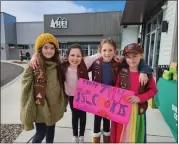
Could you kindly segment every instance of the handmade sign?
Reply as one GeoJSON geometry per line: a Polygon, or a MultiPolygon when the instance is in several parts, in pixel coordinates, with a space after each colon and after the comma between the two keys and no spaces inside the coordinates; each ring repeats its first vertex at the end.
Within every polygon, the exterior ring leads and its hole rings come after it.
{"type": "Polygon", "coordinates": [[[127,90],[99,83],[83,79],[80,78],[78,82],[76,91],[73,104],[74,108],[75,108],[94,114],[104,117],[111,120],[122,124],[126,124],[128,123],[132,107],[131,108],[131,104],[126,101],[126,97],[134,95],[134,92],[127,90]]]}

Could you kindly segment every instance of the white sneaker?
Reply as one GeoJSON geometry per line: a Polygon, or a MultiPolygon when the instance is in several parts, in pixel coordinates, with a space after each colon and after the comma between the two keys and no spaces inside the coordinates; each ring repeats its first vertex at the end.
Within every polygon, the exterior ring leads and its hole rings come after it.
{"type": "Polygon", "coordinates": [[[84,136],[80,136],[79,139],[79,143],[84,143],[84,136]]]}
{"type": "Polygon", "coordinates": [[[79,138],[77,136],[73,136],[72,139],[72,143],[79,143],[79,138]]]}

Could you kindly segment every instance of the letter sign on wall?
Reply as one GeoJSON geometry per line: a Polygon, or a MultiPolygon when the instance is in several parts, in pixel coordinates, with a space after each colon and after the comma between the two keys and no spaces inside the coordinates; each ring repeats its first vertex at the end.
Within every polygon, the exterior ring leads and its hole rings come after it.
{"type": "Polygon", "coordinates": [[[68,25],[67,20],[66,18],[62,18],[60,17],[55,20],[52,18],[50,27],[52,28],[56,28],[65,29],[67,28],[67,23],[68,25]]]}

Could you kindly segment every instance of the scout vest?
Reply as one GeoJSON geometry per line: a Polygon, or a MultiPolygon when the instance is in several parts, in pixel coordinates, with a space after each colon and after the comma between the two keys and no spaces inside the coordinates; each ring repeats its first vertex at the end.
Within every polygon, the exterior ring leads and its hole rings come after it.
{"type": "MultiPolygon", "coordinates": [[[[46,88],[46,80],[44,70],[43,68],[39,68],[33,71],[35,75],[34,86],[35,104],[36,102],[36,104],[40,104],[44,105],[45,94],[46,88]]],[[[57,72],[59,73],[57,73],[60,85],[64,92],[64,77],[62,72],[60,68],[62,66],[58,65],[57,66],[57,70],[58,68],[57,72]]]]}
{"type": "MultiPolygon", "coordinates": [[[[119,71],[120,79],[120,83],[119,87],[124,89],[128,89],[129,91],[130,87],[130,80],[129,69],[127,68],[121,68],[119,71]]],[[[141,115],[145,113],[148,107],[148,102],[146,101],[147,102],[139,103],[138,104],[138,114],[141,115]]],[[[141,84],[138,91],[138,94],[141,94],[145,92],[146,91],[147,91],[148,86],[148,82],[145,86],[141,86],[141,84]]],[[[150,79],[150,74],[149,77],[150,79]]]]}
{"type": "MultiPolygon", "coordinates": [[[[96,82],[102,83],[102,62],[103,62],[102,58],[98,58],[98,59],[94,61],[92,65],[89,69],[89,71],[92,71],[92,80],[96,82]]],[[[118,71],[119,64],[121,64],[113,60],[112,61],[112,68],[111,66],[112,70],[112,75],[113,81],[115,84],[116,80],[118,71]]]]}
{"type": "Polygon", "coordinates": [[[39,69],[33,71],[35,75],[34,88],[35,103],[38,104],[42,104],[43,106],[44,102],[45,96],[46,85],[46,81],[44,72],[43,68],[39,68],[39,69]]]}

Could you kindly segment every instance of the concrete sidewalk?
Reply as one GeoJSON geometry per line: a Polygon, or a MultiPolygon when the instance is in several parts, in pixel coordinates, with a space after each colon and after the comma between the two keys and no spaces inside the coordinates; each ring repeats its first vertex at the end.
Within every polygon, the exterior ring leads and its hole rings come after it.
{"type": "MultiPolygon", "coordinates": [[[[162,116],[158,110],[154,110],[150,108],[149,108],[147,112],[147,142],[166,142],[171,143],[175,142],[175,141],[169,128],[165,122],[162,116]]],[[[54,142],[63,143],[70,143],[71,141],[72,134],[71,121],[71,112],[69,106],[68,109],[64,116],[56,125],[54,142]]],[[[87,122],[85,134],[85,142],[91,142],[91,133],[93,126],[93,121],[94,119],[92,114],[87,114],[87,122]]],[[[31,131],[23,131],[19,137],[17,138],[15,142],[31,142],[31,140],[34,134],[35,134],[35,130],[31,131]]]]}
{"type": "MultiPolygon", "coordinates": [[[[1,124],[20,124],[20,101],[21,83],[21,79],[23,74],[22,74],[10,83],[1,88],[1,124]]],[[[158,109],[153,109],[149,108],[147,112],[147,141],[150,142],[166,142],[170,143],[175,141],[169,128],[167,125],[158,109]]],[[[64,116],[56,125],[56,130],[54,142],[62,143],[66,143],[71,142],[72,133],[71,122],[71,111],[69,107],[68,107],[67,111],[64,116]]],[[[85,142],[91,142],[91,131],[93,127],[93,115],[91,114],[87,114],[87,120],[85,136],[85,142]]],[[[30,142],[32,138],[35,133],[35,129],[31,131],[23,131],[16,140],[15,142],[23,142],[25,143],[30,142]]],[[[26,65],[19,65],[24,67],[25,68],[28,66],[26,65]]]]}

